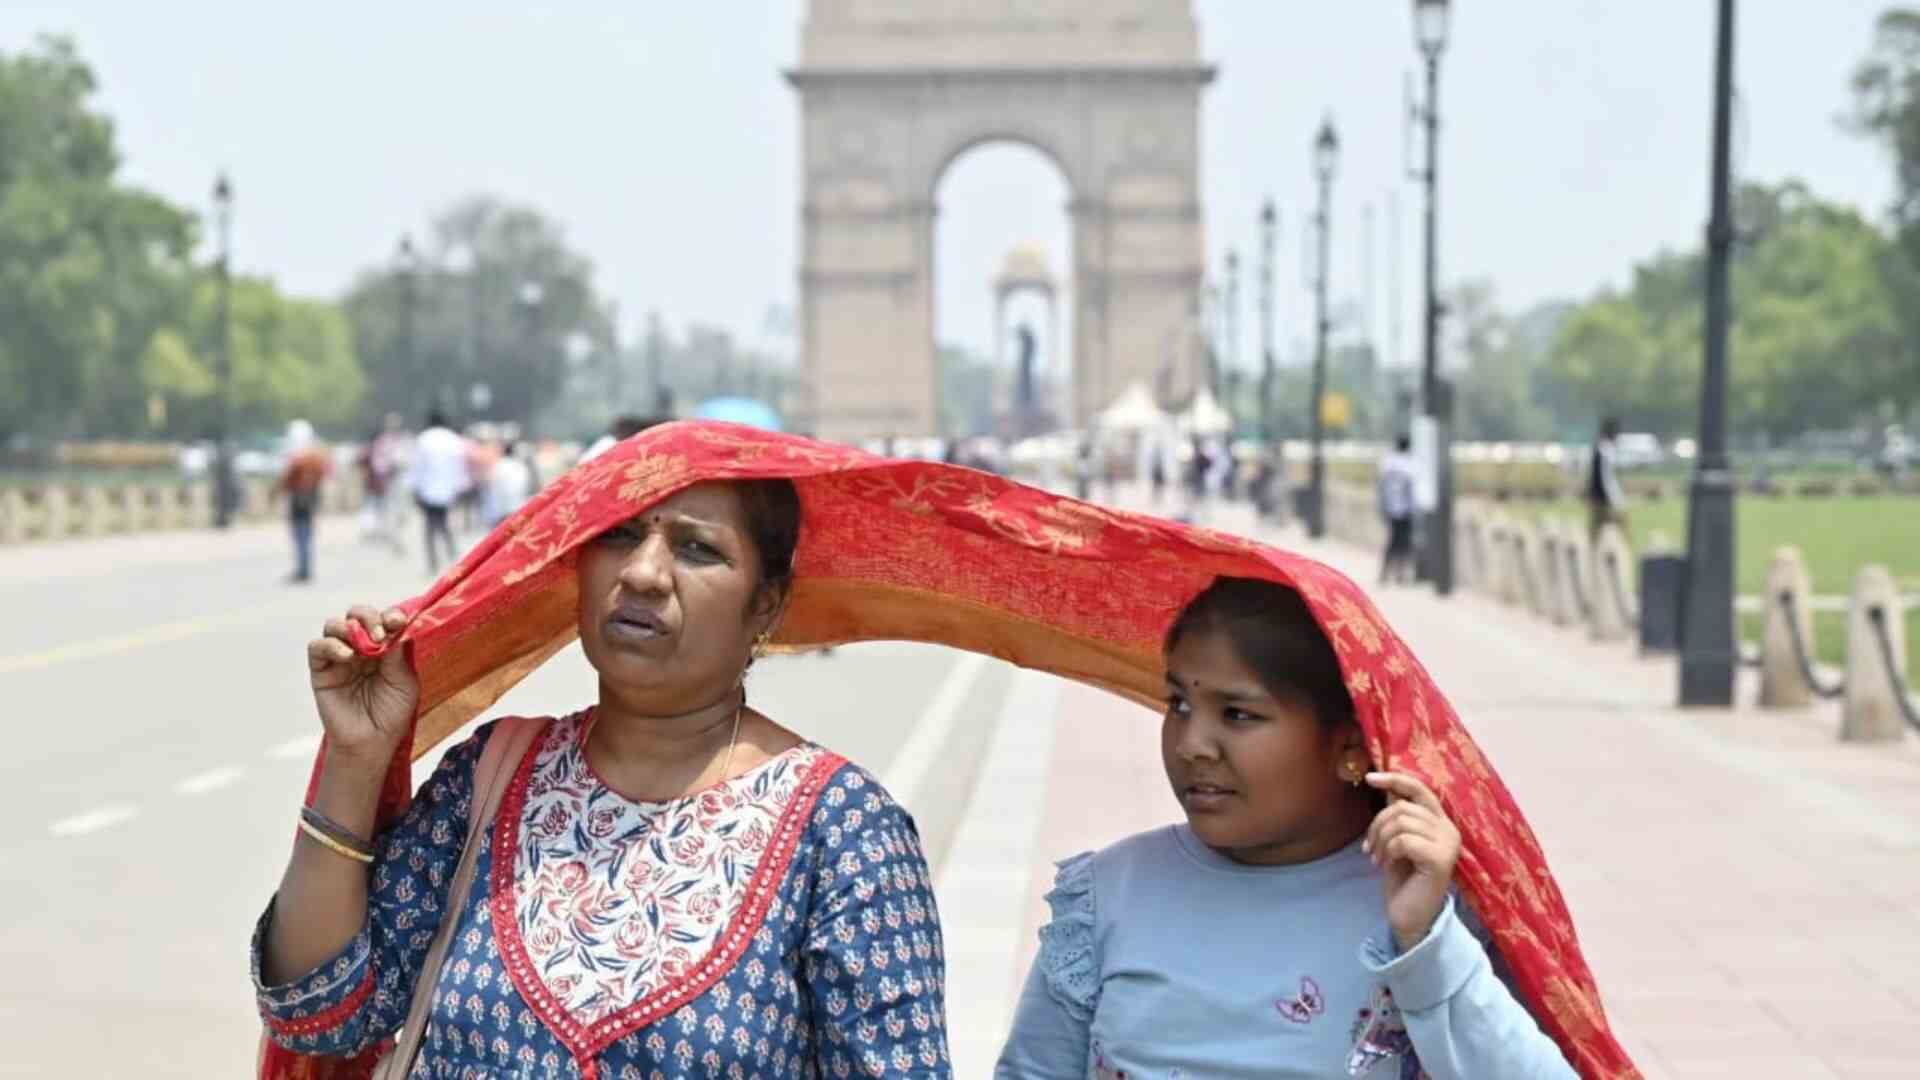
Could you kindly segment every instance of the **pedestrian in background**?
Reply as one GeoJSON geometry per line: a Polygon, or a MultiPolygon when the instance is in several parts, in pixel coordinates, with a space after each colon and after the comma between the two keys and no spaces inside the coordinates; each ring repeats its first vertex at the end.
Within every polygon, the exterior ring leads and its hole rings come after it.
{"type": "Polygon", "coordinates": [[[1377,485],[1378,509],[1387,525],[1388,539],[1382,562],[1380,582],[1383,586],[1395,580],[1412,581],[1414,549],[1415,468],[1410,452],[1410,439],[1403,434],[1396,439],[1394,451],[1381,460],[1377,485]]]}
{"type": "Polygon", "coordinates": [[[1610,523],[1626,528],[1625,498],[1617,477],[1616,442],[1620,433],[1620,421],[1616,418],[1610,417],[1603,420],[1588,463],[1587,492],[1591,538],[1597,540],[1602,529],[1610,523]]]}
{"type": "Polygon", "coordinates": [[[437,409],[428,414],[425,427],[416,440],[409,471],[409,487],[424,518],[424,534],[429,574],[437,574],[440,566],[436,539],[443,542],[449,562],[457,553],[449,523],[449,511],[470,485],[465,439],[451,429],[444,414],[437,409]]]}
{"type": "Polygon", "coordinates": [[[405,504],[399,491],[410,456],[411,438],[404,429],[404,419],[397,413],[387,413],[382,428],[369,440],[361,455],[360,462],[366,496],[366,507],[363,519],[363,537],[391,548],[396,555],[404,555],[404,542],[400,529],[405,504]]]}
{"type": "Polygon", "coordinates": [[[492,466],[485,503],[488,516],[487,525],[490,530],[522,507],[530,498],[534,490],[534,473],[527,459],[526,444],[510,440],[492,466]]]}
{"type": "Polygon", "coordinates": [[[315,520],[320,503],[322,486],[331,469],[331,460],[325,448],[317,443],[312,425],[303,419],[295,419],[288,426],[286,437],[287,460],[275,489],[277,496],[285,496],[294,550],[294,569],[286,580],[290,584],[304,584],[312,581],[315,520]]]}

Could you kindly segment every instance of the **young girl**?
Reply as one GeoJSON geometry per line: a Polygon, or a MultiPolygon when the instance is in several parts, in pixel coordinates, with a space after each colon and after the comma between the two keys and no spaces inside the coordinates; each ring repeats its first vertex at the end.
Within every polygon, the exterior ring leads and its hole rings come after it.
{"type": "Polygon", "coordinates": [[[1002,1078],[1096,1078],[1345,1077],[1468,1080],[1574,1077],[1573,1069],[1503,980],[1500,960],[1452,884],[1462,838],[1432,791],[1413,775],[1374,771],[1334,647],[1300,595],[1286,586],[1248,578],[1219,578],[1184,609],[1166,636],[1167,704],[1160,740],[1165,771],[1188,819],[1061,862],[1049,901],[1052,913],[995,1075],[1002,1078]]]}

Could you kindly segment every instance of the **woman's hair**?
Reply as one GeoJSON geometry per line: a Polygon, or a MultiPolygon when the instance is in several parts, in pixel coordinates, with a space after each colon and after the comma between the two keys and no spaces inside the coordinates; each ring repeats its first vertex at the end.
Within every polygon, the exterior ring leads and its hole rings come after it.
{"type": "Polygon", "coordinates": [[[796,488],[789,479],[776,478],[738,481],[735,487],[746,518],[749,537],[760,557],[761,578],[753,594],[756,606],[769,589],[783,591],[790,585],[793,574],[793,561],[801,526],[801,505],[796,488]]]}
{"type": "Polygon", "coordinates": [[[1298,592],[1289,587],[1261,579],[1220,577],[1191,601],[1176,618],[1166,635],[1164,649],[1169,655],[1188,632],[1223,631],[1241,662],[1254,672],[1268,692],[1281,699],[1303,699],[1310,704],[1322,724],[1331,728],[1354,721],[1355,709],[1332,644],[1298,592]]]}

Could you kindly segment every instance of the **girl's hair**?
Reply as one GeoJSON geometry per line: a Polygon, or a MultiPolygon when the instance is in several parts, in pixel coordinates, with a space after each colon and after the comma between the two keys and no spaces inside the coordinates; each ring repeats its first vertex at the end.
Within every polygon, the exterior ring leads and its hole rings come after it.
{"type": "Polygon", "coordinates": [[[1239,660],[1257,675],[1264,687],[1278,699],[1305,699],[1324,726],[1335,727],[1355,721],[1355,709],[1332,644],[1298,592],[1287,586],[1261,579],[1220,577],[1187,604],[1168,630],[1163,648],[1169,655],[1187,633],[1216,630],[1225,634],[1239,660]]]}
{"type": "Polygon", "coordinates": [[[755,592],[756,603],[769,589],[783,592],[790,587],[793,574],[793,563],[801,526],[801,503],[794,484],[787,478],[743,480],[735,485],[747,521],[749,537],[760,557],[761,577],[755,592]]]}

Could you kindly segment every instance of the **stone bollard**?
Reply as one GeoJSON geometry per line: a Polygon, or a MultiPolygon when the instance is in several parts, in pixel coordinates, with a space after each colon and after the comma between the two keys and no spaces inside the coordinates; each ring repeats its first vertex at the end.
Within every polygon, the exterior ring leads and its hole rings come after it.
{"type": "Polygon", "coordinates": [[[1463,521],[1467,524],[1467,542],[1461,546],[1461,566],[1465,571],[1463,585],[1478,591],[1486,589],[1486,519],[1477,507],[1472,507],[1463,521]]]}
{"type": "Polygon", "coordinates": [[[54,485],[43,489],[43,507],[41,539],[48,540],[64,539],[73,533],[75,517],[70,495],[64,486],[54,485]]]}
{"type": "Polygon", "coordinates": [[[183,528],[187,525],[190,517],[189,508],[190,488],[186,483],[167,485],[157,491],[161,528],[172,530],[183,528]]]}
{"type": "Polygon", "coordinates": [[[187,485],[183,492],[182,525],[191,528],[203,528],[211,526],[213,518],[211,485],[206,483],[194,483],[187,485]]]}
{"type": "Polygon", "coordinates": [[[1531,613],[1540,614],[1545,610],[1542,602],[1537,554],[1539,546],[1536,526],[1522,519],[1515,527],[1513,533],[1513,548],[1516,584],[1516,599],[1519,607],[1531,613]]]}
{"type": "Polygon", "coordinates": [[[1905,694],[1905,613],[1903,603],[1885,566],[1867,565],[1858,572],[1850,601],[1847,667],[1840,738],[1846,741],[1897,741],[1906,735],[1902,703],[1895,694],[1905,694]],[[1870,609],[1877,607],[1885,614],[1880,624],[1889,640],[1893,670],[1889,672],[1878,635],[1882,632],[1869,617],[1870,609]]]}
{"type": "Polygon", "coordinates": [[[1455,561],[1456,565],[1456,586],[1463,591],[1477,588],[1480,570],[1475,547],[1475,537],[1478,524],[1478,511],[1469,504],[1458,507],[1456,519],[1455,561]]]}
{"type": "Polygon", "coordinates": [[[147,507],[146,489],[139,485],[130,484],[123,487],[120,492],[121,511],[118,524],[123,532],[136,533],[151,527],[152,519],[147,507]]]}
{"type": "Polygon", "coordinates": [[[1814,691],[1806,677],[1796,652],[1786,606],[1781,603],[1783,595],[1791,596],[1794,621],[1798,623],[1800,639],[1810,651],[1813,647],[1812,589],[1804,561],[1797,547],[1783,545],[1775,551],[1763,594],[1763,625],[1759,705],[1770,708],[1804,707],[1813,701],[1814,691]]]}
{"type": "Polygon", "coordinates": [[[0,489],[0,544],[17,544],[25,541],[28,536],[28,508],[24,495],[17,489],[0,489]]]}
{"type": "Polygon", "coordinates": [[[1563,580],[1570,602],[1569,607],[1575,623],[1589,625],[1593,619],[1591,598],[1592,572],[1592,555],[1586,530],[1577,523],[1569,522],[1563,524],[1561,551],[1564,575],[1563,580]]]}
{"type": "Polygon", "coordinates": [[[242,480],[242,498],[239,515],[246,520],[255,521],[264,520],[271,514],[273,487],[272,481],[256,478],[242,480]]]}
{"type": "Polygon", "coordinates": [[[1589,584],[1586,594],[1590,605],[1590,632],[1593,639],[1600,641],[1618,640],[1632,635],[1635,630],[1621,610],[1621,597],[1631,597],[1631,584],[1627,577],[1627,564],[1632,556],[1624,533],[1617,525],[1609,524],[1602,528],[1591,553],[1589,584]]]}
{"type": "Polygon", "coordinates": [[[74,535],[93,536],[103,535],[111,530],[113,511],[106,490],[96,486],[89,486],[83,490],[80,500],[80,511],[77,517],[74,535]]]}
{"type": "Polygon", "coordinates": [[[1565,567],[1561,541],[1562,525],[1557,519],[1549,517],[1541,524],[1539,568],[1544,613],[1555,626],[1564,626],[1573,621],[1574,617],[1564,585],[1565,567]]]}
{"type": "Polygon", "coordinates": [[[1518,568],[1515,563],[1515,528],[1511,517],[1504,513],[1498,513],[1494,529],[1492,549],[1496,564],[1494,575],[1494,596],[1501,604],[1510,606],[1517,603],[1520,593],[1518,568]]]}

